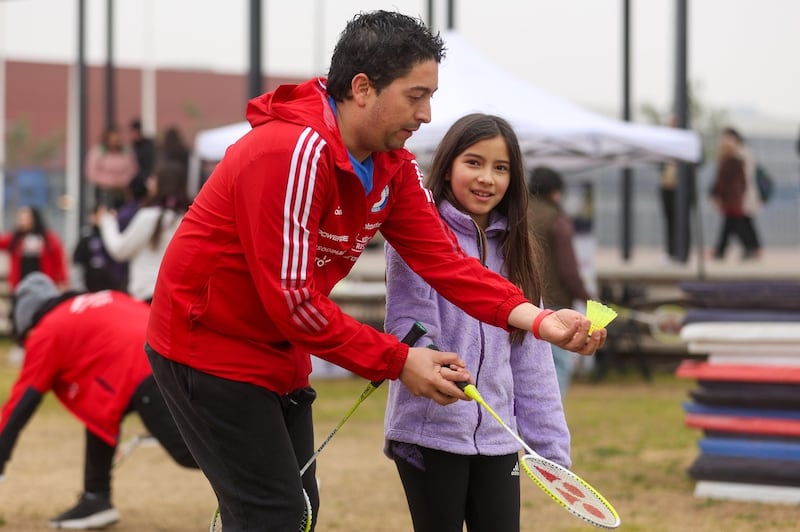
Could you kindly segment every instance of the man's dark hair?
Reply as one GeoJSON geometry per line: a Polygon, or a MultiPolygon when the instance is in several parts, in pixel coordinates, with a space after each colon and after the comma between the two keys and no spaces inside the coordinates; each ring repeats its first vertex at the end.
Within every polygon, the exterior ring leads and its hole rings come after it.
{"type": "Polygon", "coordinates": [[[328,75],[327,86],[328,94],[337,101],[343,101],[351,97],[351,82],[354,76],[360,73],[366,74],[379,92],[395,80],[408,74],[416,64],[432,59],[439,63],[445,55],[444,43],[438,33],[434,35],[421,20],[395,12],[379,10],[366,13],[358,13],[345,27],[334,50],[328,75]]]}

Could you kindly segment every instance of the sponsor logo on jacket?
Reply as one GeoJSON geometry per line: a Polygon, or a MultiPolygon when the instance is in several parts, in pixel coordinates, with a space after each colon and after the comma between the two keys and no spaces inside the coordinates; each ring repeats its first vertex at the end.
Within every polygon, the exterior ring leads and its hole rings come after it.
{"type": "Polygon", "coordinates": [[[389,193],[389,187],[387,184],[382,191],[380,198],[377,202],[372,205],[371,210],[372,213],[379,212],[384,209],[388,201],[389,193]]]}

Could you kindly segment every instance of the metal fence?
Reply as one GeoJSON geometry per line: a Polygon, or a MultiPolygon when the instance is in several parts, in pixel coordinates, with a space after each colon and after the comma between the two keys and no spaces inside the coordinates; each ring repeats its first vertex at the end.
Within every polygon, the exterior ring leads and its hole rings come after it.
{"type": "MultiPolygon", "coordinates": [[[[749,138],[748,143],[758,162],[764,166],[776,183],[774,194],[755,219],[764,246],[800,246],[800,158],[796,150],[796,139],[782,138],[749,138]]],[[[597,247],[619,247],[621,238],[621,170],[611,168],[604,168],[569,176],[573,208],[577,210],[580,200],[575,198],[582,194],[581,183],[592,182],[592,225],[597,247]]],[[[660,168],[654,166],[634,168],[633,210],[632,218],[635,225],[632,232],[633,246],[664,248],[664,223],[658,188],[660,168]]],[[[710,200],[708,192],[714,179],[715,162],[711,159],[700,166],[697,173],[697,209],[701,233],[705,247],[709,247],[716,239],[722,220],[710,200]]],[[[691,222],[693,235],[697,235],[698,219],[693,213],[691,222]]]]}
{"type": "MultiPolygon", "coordinates": [[[[800,246],[800,159],[796,151],[796,139],[782,138],[752,137],[748,142],[759,163],[764,165],[776,182],[775,194],[756,219],[763,246],[800,246]]],[[[6,172],[4,195],[4,230],[13,229],[17,207],[30,204],[40,207],[48,226],[61,236],[67,252],[71,252],[76,242],[67,241],[67,235],[77,235],[79,230],[67,231],[68,216],[63,199],[66,192],[66,179],[64,170],[24,169],[6,172]]],[[[568,209],[576,211],[582,208],[583,198],[588,190],[591,195],[591,224],[597,247],[619,247],[621,231],[620,169],[603,168],[566,176],[570,185],[567,201],[568,209]]],[[[663,247],[664,234],[662,213],[658,191],[659,169],[655,166],[643,166],[634,168],[633,213],[633,246],[663,247]]],[[[697,174],[698,208],[703,239],[707,246],[715,239],[722,220],[709,201],[708,192],[715,169],[714,160],[702,164],[697,174]]],[[[691,222],[696,231],[697,220],[691,222]]]]}

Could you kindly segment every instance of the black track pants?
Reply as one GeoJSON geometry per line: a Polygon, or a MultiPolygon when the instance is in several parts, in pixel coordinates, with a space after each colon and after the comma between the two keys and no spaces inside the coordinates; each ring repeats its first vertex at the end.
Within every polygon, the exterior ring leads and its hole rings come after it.
{"type": "Polygon", "coordinates": [[[188,447],[216,493],[225,532],[291,532],[299,529],[305,507],[302,488],[309,494],[316,523],[319,500],[314,466],[310,467],[300,482],[299,469],[313,453],[313,429],[311,404],[316,394],[312,388],[301,389],[283,396],[254,385],[215,377],[166,359],[147,346],[146,350],[158,385],[188,447]]]}
{"type": "Polygon", "coordinates": [[[423,471],[401,459],[395,461],[406,494],[415,532],[462,532],[465,522],[468,532],[520,532],[520,492],[518,458],[517,454],[498,456],[465,456],[419,447],[424,460],[425,470],[423,471]]]}

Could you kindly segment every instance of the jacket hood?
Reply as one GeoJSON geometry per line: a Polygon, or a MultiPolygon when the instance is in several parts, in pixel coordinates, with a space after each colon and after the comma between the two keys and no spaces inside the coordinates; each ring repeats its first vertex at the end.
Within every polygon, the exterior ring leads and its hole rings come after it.
{"type": "Polygon", "coordinates": [[[253,128],[273,120],[280,120],[305,126],[310,126],[330,141],[331,133],[339,130],[335,115],[327,101],[326,82],[325,78],[315,78],[300,84],[287,84],[281,85],[274,90],[252,99],[247,103],[246,117],[253,128]]]}
{"type": "MultiPolygon", "coordinates": [[[[325,139],[327,145],[333,149],[337,166],[353,171],[346,147],[343,142],[335,114],[329,103],[325,78],[318,77],[299,84],[284,84],[269,92],[252,99],[247,103],[246,118],[253,128],[275,120],[296,124],[303,127],[310,127],[325,139]]],[[[373,158],[383,159],[383,165],[390,169],[386,174],[387,178],[393,174],[400,163],[416,158],[404,148],[385,153],[377,152],[372,154],[373,158]]],[[[375,182],[375,186],[382,187],[384,183],[375,182]]]]}

